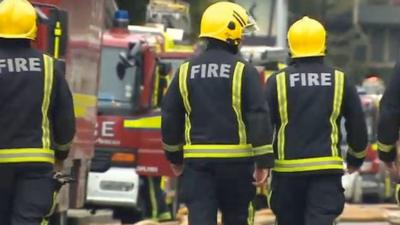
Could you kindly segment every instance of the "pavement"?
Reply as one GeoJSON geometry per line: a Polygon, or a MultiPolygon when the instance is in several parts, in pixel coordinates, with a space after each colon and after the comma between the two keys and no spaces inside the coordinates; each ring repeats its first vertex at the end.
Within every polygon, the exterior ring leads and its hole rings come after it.
{"type": "MultiPolygon", "coordinates": [[[[346,205],[345,209],[338,222],[336,225],[400,225],[400,209],[395,205],[346,205]],[[393,223],[386,222],[389,218],[393,223]]],[[[69,225],[132,225],[130,224],[122,224],[118,221],[112,219],[112,212],[109,210],[101,210],[96,212],[96,214],[91,214],[91,212],[86,210],[72,210],[68,212],[70,218],[68,224],[69,225]]],[[[262,210],[257,212],[255,222],[256,225],[274,225],[274,217],[270,210],[262,210]]],[[[179,222],[170,222],[168,223],[162,223],[159,225],[179,225],[179,222]]]]}

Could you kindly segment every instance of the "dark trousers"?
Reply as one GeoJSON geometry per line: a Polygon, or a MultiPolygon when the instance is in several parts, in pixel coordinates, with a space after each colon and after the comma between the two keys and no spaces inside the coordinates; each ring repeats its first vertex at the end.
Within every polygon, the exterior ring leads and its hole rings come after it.
{"type": "Polygon", "coordinates": [[[145,218],[150,218],[161,221],[167,220],[171,220],[172,216],[166,202],[166,198],[165,194],[161,188],[161,177],[145,177],[141,177],[143,184],[141,187],[140,192],[143,199],[142,199],[145,203],[143,209],[143,213],[145,218]]]}
{"type": "Polygon", "coordinates": [[[52,178],[52,166],[47,164],[28,165],[24,164],[0,164],[0,225],[35,225],[46,224],[47,219],[45,217],[50,214],[51,209],[53,208],[55,185],[55,183],[52,178]]]}
{"type": "Polygon", "coordinates": [[[254,214],[251,202],[255,195],[255,188],[252,184],[253,163],[246,162],[244,163],[228,163],[206,162],[186,162],[181,185],[181,195],[183,202],[187,205],[189,212],[189,225],[217,225],[217,215],[218,209],[222,212],[223,225],[248,225],[253,224],[253,218],[254,214]]]}
{"type": "Polygon", "coordinates": [[[274,174],[272,178],[272,189],[270,201],[272,211],[273,211],[277,218],[277,224],[282,225],[332,225],[337,216],[339,216],[343,210],[345,201],[344,196],[344,190],[341,181],[341,175],[314,175],[296,176],[280,175],[274,174]]]}

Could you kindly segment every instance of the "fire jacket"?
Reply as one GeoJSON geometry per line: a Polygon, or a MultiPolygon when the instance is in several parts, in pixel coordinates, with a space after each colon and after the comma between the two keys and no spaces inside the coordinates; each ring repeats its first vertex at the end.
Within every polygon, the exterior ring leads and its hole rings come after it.
{"type": "Polygon", "coordinates": [[[366,153],[367,139],[366,125],[360,100],[354,86],[350,83],[348,78],[343,72],[324,65],[322,57],[312,57],[310,58],[295,59],[290,66],[274,74],[268,79],[266,89],[266,97],[271,108],[272,122],[276,132],[273,147],[276,157],[274,172],[290,174],[321,173],[343,173],[343,162],[340,149],[341,139],[341,119],[345,117],[345,128],[347,132],[347,140],[349,148],[347,152],[347,164],[358,168],[362,163],[366,153]]]}
{"type": "Polygon", "coordinates": [[[378,151],[380,159],[386,162],[391,162],[396,160],[397,152],[395,147],[397,141],[399,137],[400,119],[400,65],[398,62],[395,67],[394,72],[382,98],[380,104],[380,117],[378,125],[378,151]]]}
{"type": "Polygon", "coordinates": [[[54,67],[55,62],[51,57],[44,55],[33,49],[24,42],[14,41],[8,41],[8,45],[1,44],[0,53],[0,126],[3,130],[0,134],[0,163],[54,163],[55,154],[60,159],[67,157],[69,148],[69,144],[72,140],[75,130],[75,121],[73,107],[72,97],[66,81],[63,76],[63,74],[54,67]]]}
{"type": "Polygon", "coordinates": [[[173,163],[178,164],[182,163],[183,159],[188,160],[241,161],[255,161],[259,168],[273,167],[272,134],[268,113],[268,106],[262,95],[262,86],[257,70],[238,55],[233,53],[223,42],[213,41],[204,52],[181,65],[171,84],[163,101],[162,110],[162,135],[166,156],[173,163]]]}

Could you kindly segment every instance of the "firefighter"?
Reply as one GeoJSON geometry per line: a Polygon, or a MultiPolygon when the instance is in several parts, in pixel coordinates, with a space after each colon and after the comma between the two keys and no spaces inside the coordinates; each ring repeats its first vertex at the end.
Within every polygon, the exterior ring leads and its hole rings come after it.
{"type": "Polygon", "coordinates": [[[75,121],[71,94],[63,74],[54,66],[55,62],[52,58],[33,49],[30,44],[36,37],[37,28],[35,8],[26,0],[5,0],[0,3],[0,124],[2,130],[0,134],[0,224],[21,225],[32,225],[47,224],[47,218],[55,207],[55,193],[58,184],[54,178],[55,162],[60,165],[62,160],[67,157],[70,143],[74,135],[75,127],[75,121]]]}
{"type": "Polygon", "coordinates": [[[181,196],[189,211],[189,225],[215,225],[217,220],[217,210],[221,210],[223,223],[227,225],[243,225],[252,224],[253,213],[251,201],[255,195],[255,186],[264,182],[269,174],[269,168],[273,166],[273,153],[271,144],[272,132],[269,121],[268,106],[262,95],[262,88],[257,70],[237,54],[244,32],[250,32],[256,28],[255,22],[240,5],[228,2],[219,2],[208,7],[202,16],[200,38],[207,42],[207,48],[198,55],[181,65],[168,90],[162,106],[162,134],[165,153],[176,175],[182,175],[181,190],[181,196]]]}
{"type": "Polygon", "coordinates": [[[322,24],[315,20],[308,17],[303,17],[292,25],[288,31],[288,41],[292,62],[288,67],[272,75],[269,79],[265,90],[267,100],[271,109],[272,123],[276,130],[273,146],[275,157],[275,166],[273,170],[270,198],[271,207],[276,216],[279,225],[331,225],[343,209],[345,200],[341,180],[344,168],[340,146],[340,121],[344,116],[347,135],[348,149],[346,158],[348,171],[353,172],[360,167],[366,154],[367,136],[366,126],[361,104],[355,88],[351,83],[348,77],[341,71],[323,64],[326,51],[326,31],[322,24]]]}
{"type": "MultiPolygon", "coordinates": [[[[396,143],[399,137],[400,119],[400,93],[399,89],[400,81],[400,63],[398,62],[394,68],[394,72],[389,83],[388,84],[382,98],[380,102],[380,108],[379,110],[380,116],[378,124],[378,152],[380,160],[384,162],[387,168],[394,179],[398,182],[400,181],[400,177],[399,168],[397,160],[397,150],[396,143]]],[[[395,196],[398,204],[399,203],[400,189],[400,185],[399,183],[396,185],[395,196]]]]}

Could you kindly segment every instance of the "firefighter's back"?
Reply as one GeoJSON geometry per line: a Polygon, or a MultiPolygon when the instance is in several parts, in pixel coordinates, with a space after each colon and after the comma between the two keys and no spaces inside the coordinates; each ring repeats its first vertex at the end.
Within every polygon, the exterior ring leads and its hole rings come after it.
{"type": "Polygon", "coordinates": [[[219,48],[215,47],[204,52],[190,61],[188,70],[189,74],[187,78],[188,97],[191,108],[190,119],[191,126],[190,133],[191,144],[239,144],[237,133],[238,127],[236,114],[232,105],[233,75],[237,64],[243,64],[243,61],[237,56],[219,48]]]}
{"type": "Polygon", "coordinates": [[[29,46],[19,45],[17,41],[3,41],[8,42],[9,46],[4,46],[0,50],[0,126],[8,130],[0,135],[0,149],[25,148],[42,148],[42,116],[52,116],[47,114],[50,101],[49,97],[50,85],[46,90],[44,86],[45,82],[45,78],[44,74],[45,70],[43,55],[35,50],[31,49],[29,46]]]}
{"type": "MultiPolygon", "coordinates": [[[[330,152],[338,150],[338,140],[332,140],[332,135],[337,135],[339,131],[339,123],[338,119],[341,112],[341,106],[343,91],[343,73],[323,64],[322,59],[302,59],[292,65],[276,76],[278,83],[285,78],[285,88],[280,88],[279,93],[286,94],[286,100],[278,95],[278,100],[282,102],[287,101],[287,118],[283,116],[282,120],[287,122],[285,129],[285,137],[287,140],[285,143],[285,159],[292,159],[333,156],[338,156],[339,152],[330,152]]],[[[280,109],[284,110],[282,106],[280,109]]]]}

